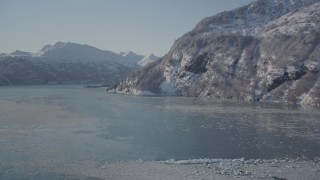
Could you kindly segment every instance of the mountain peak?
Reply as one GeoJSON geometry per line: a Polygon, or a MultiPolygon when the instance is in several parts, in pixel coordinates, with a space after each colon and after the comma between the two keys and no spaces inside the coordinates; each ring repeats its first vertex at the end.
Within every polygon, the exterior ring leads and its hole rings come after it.
{"type": "Polygon", "coordinates": [[[142,56],[140,55],[139,55],[131,51],[127,51],[125,52],[121,52],[118,54],[124,57],[129,57],[132,56],[130,57],[135,56],[142,56]]]}
{"type": "Polygon", "coordinates": [[[47,44],[49,45],[45,45],[41,50],[41,51],[45,51],[53,47],[53,45],[47,44]]]}
{"type": "Polygon", "coordinates": [[[156,56],[152,53],[150,54],[147,56],[146,56],[139,61],[138,64],[141,66],[145,66],[150,63],[160,58],[156,56]]]}
{"type": "Polygon", "coordinates": [[[11,53],[10,52],[10,56],[30,56],[33,54],[29,52],[19,51],[21,50],[17,50],[15,51],[11,53]]]}
{"type": "Polygon", "coordinates": [[[68,44],[73,44],[69,42],[63,42],[59,41],[55,43],[54,46],[55,47],[57,48],[62,47],[68,44]]]}
{"type": "Polygon", "coordinates": [[[33,56],[38,57],[43,55],[47,52],[51,51],[58,48],[62,48],[66,46],[69,43],[70,45],[69,41],[67,44],[67,42],[63,42],[59,41],[54,44],[53,45],[49,44],[48,44],[44,46],[43,47],[40,51],[33,54],[33,56]]]}
{"type": "Polygon", "coordinates": [[[139,61],[145,56],[139,55],[131,51],[127,51],[125,52],[120,52],[119,55],[123,57],[125,60],[126,61],[130,63],[131,63],[132,66],[136,66],[138,62],[139,61]]]}
{"type": "Polygon", "coordinates": [[[46,45],[38,52],[33,54],[34,57],[39,57],[46,58],[48,62],[58,62],[62,61],[67,62],[106,62],[106,61],[111,62],[116,62],[120,59],[122,58],[122,57],[110,51],[105,51],[92,46],[90,46],[86,44],[80,44],[69,42],[63,42],[59,41],[52,45],[46,45]]]}
{"type": "Polygon", "coordinates": [[[152,53],[150,54],[146,57],[153,58],[160,58],[158,57],[152,53]]]}

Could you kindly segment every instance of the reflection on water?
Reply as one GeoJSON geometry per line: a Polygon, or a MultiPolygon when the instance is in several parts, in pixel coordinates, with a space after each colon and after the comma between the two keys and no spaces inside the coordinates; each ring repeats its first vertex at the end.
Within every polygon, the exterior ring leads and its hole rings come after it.
{"type": "Polygon", "coordinates": [[[134,159],[157,160],[207,158],[262,158],[266,159],[281,158],[305,158],[312,159],[320,155],[320,111],[316,109],[291,106],[264,104],[253,104],[238,102],[206,100],[193,98],[173,97],[137,97],[106,94],[103,89],[88,89],[77,86],[35,86],[31,87],[0,87],[0,175],[13,169],[18,172],[27,173],[40,171],[57,172],[76,172],[80,170],[79,166],[99,166],[107,162],[134,159]]]}

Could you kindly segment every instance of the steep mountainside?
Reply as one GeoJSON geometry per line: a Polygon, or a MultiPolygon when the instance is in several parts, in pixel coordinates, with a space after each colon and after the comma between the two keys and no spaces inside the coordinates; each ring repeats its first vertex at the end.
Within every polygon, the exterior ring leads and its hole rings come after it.
{"type": "Polygon", "coordinates": [[[320,0],[259,0],[246,6],[230,11],[221,13],[204,19],[191,31],[176,40],[170,51],[159,60],[154,62],[120,82],[110,91],[114,92],[132,94],[156,94],[213,97],[252,101],[265,101],[310,104],[320,106],[320,10],[320,0]]]}

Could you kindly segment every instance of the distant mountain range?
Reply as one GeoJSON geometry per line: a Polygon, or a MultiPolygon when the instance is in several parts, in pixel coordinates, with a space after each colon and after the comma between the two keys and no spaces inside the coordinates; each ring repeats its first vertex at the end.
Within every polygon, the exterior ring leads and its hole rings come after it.
{"type": "Polygon", "coordinates": [[[223,12],[211,17],[207,17],[198,23],[194,29],[176,40],[169,52],[159,60],[149,64],[117,83],[109,92],[143,95],[176,95],[209,97],[238,100],[255,101],[298,103],[320,106],[320,0],[258,0],[245,6],[229,11],[223,12]]]}
{"type": "MultiPolygon", "coordinates": [[[[53,45],[46,45],[39,51],[35,53],[25,52],[18,50],[8,54],[0,53],[0,85],[24,85],[47,84],[74,84],[83,83],[88,84],[93,83],[110,84],[114,83],[129,73],[142,67],[142,65],[138,62],[150,56],[145,57],[131,52],[117,54],[110,51],[101,50],[92,46],[68,42],[58,42],[53,45]]],[[[148,60],[149,63],[158,58],[156,58],[148,60]]]]}

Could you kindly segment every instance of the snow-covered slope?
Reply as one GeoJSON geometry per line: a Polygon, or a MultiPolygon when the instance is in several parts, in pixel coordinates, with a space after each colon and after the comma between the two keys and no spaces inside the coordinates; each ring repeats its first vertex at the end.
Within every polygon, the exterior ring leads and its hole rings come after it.
{"type": "Polygon", "coordinates": [[[118,55],[121,55],[123,58],[123,60],[119,60],[122,62],[127,64],[131,67],[140,68],[139,64],[137,63],[143,58],[145,57],[141,55],[139,55],[131,51],[126,51],[128,52],[122,52],[118,55]]]}
{"type": "Polygon", "coordinates": [[[121,52],[118,54],[127,59],[129,59],[134,62],[136,63],[144,57],[145,56],[139,55],[131,51],[126,51],[128,52],[121,52]]]}
{"type": "Polygon", "coordinates": [[[32,54],[33,53],[21,51],[19,50],[17,50],[13,52],[8,55],[8,56],[15,57],[30,57],[32,54]]]}
{"type": "Polygon", "coordinates": [[[231,33],[235,34],[248,35],[252,35],[257,36],[261,35],[260,31],[261,27],[274,20],[288,13],[292,13],[301,7],[305,7],[311,4],[320,1],[318,0],[259,0],[246,6],[241,7],[236,9],[232,11],[228,11],[220,13],[215,16],[209,17],[202,20],[195,28],[191,33],[201,34],[204,36],[214,36],[227,34],[231,33]]]}
{"type": "Polygon", "coordinates": [[[320,7],[319,3],[312,6],[309,6],[298,11],[286,14],[275,20],[268,23],[254,33],[259,36],[264,37],[276,36],[280,34],[283,35],[283,34],[288,35],[292,35],[296,34],[300,32],[305,33],[310,33],[311,30],[319,30],[320,28],[320,7]]]}
{"type": "Polygon", "coordinates": [[[122,56],[119,55],[110,51],[101,50],[92,46],[87,45],[83,45],[75,43],[67,42],[58,42],[53,45],[47,45],[42,48],[39,52],[33,54],[33,57],[37,57],[45,60],[48,62],[52,63],[73,62],[89,63],[96,62],[117,62],[121,60],[122,60],[122,56]]]}
{"type": "Polygon", "coordinates": [[[110,51],[104,50],[99,49],[92,46],[68,42],[58,42],[53,45],[48,45],[44,46],[41,50],[31,55],[35,58],[42,59],[46,61],[51,63],[72,62],[90,63],[93,62],[109,62],[118,63],[129,68],[137,69],[140,68],[140,64],[137,63],[145,57],[137,54],[131,51],[123,52],[117,54],[110,51]]]}
{"type": "Polygon", "coordinates": [[[144,66],[145,66],[150,63],[160,58],[154,55],[155,54],[151,54],[147,56],[146,56],[141,59],[140,60],[138,63],[139,65],[144,66]]]}
{"type": "Polygon", "coordinates": [[[319,18],[320,0],[259,0],[250,4],[231,11],[223,12],[203,20],[191,31],[176,40],[169,52],[159,60],[151,63],[141,70],[129,76],[110,91],[122,93],[135,94],[148,91],[154,94],[162,94],[192,96],[214,97],[252,101],[266,101],[309,104],[320,106],[320,39],[319,18]]]}

